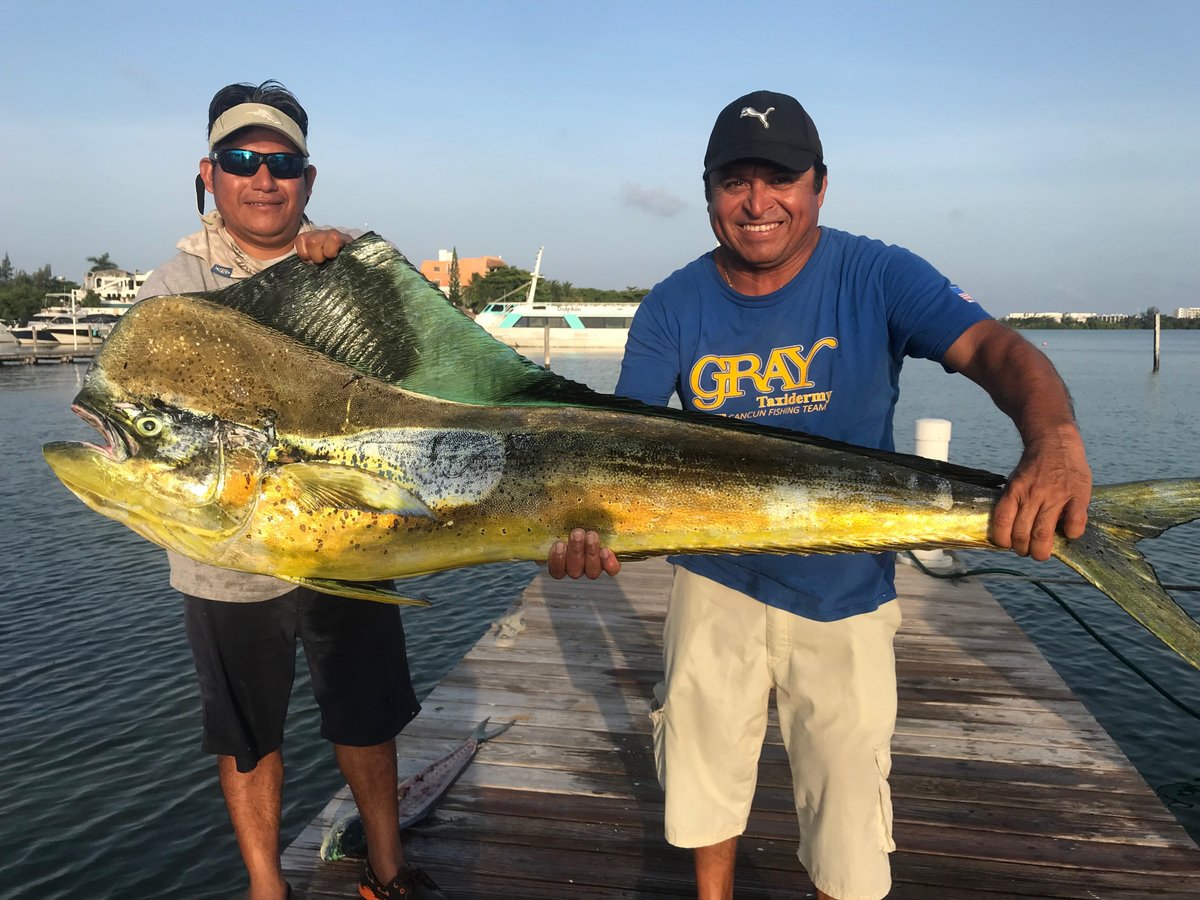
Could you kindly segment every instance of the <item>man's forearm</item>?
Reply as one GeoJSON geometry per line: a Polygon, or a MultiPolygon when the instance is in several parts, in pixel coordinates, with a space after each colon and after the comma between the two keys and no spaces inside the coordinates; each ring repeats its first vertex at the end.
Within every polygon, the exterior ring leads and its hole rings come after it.
{"type": "Polygon", "coordinates": [[[957,342],[946,357],[947,363],[983,388],[998,408],[1012,419],[1027,446],[1047,436],[1077,430],[1073,406],[1068,390],[1048,358],[1017,333],[997,323],[979,323],[988,326],[984,334],[971,336],[975,339],[961,348],[957,342]]]}

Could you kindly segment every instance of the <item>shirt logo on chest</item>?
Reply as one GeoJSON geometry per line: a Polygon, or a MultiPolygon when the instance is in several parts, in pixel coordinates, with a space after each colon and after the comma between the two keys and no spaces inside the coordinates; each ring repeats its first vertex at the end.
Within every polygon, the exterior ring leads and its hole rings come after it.
{"type": "Polygon", "coordinates": [[[809,377],[809,368],[815,355],[824,348],[835,348],[839,344],[833,336],[818,339],[806,353],[803,345],[786,346],[773,349],[765,361],[759,354],[707,355],[697,360],[690,371],[689,385],[695,397],[694,407],[704,410],[719,409],[727,400],[745,396],[748,387],[761,395],[814,387],[815,383],[809,377]]]}

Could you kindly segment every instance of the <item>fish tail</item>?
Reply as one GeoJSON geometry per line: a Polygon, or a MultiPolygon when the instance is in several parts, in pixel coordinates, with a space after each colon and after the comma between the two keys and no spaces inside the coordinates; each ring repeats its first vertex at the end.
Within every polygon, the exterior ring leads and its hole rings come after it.
{"type": "Polygon", "coordinates": [[[1075,540],[1056,539],[1054,555],[1076,571],[1116,603],[1138,622],[1196,668],[1200,668],[1200,624],[1178,605],[1161,585],[1152,567],[1134,545],[1142,539],[1157,536],[1172,527],[1200,518],[1200,479],[1173,479],[1108,485],[1095,488],[1084,535],[1075,540]]]}
{"type": "Polygon", "coordinates": [[[498,736],[506,731],[515,723],[515,719],[509,721],[490,730],[486,728],[490,717],[480,722],[476,727],[471,736],[481,744],[498,736]]]}

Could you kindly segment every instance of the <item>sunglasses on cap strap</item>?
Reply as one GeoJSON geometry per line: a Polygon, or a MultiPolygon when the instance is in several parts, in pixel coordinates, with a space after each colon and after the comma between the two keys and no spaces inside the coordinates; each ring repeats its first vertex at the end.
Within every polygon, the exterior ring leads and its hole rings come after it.
{"type": "Polygon", "coordinates": [[[272,177],[280,179],[295,179],[303,174],[308,164],[308,158],[302,155],[283,152],[264,154],[246,149],[222,149],[210,153],[209,158],[214,160],[226,174],[244,177],[253,176],[265,162],[272,177]]]}

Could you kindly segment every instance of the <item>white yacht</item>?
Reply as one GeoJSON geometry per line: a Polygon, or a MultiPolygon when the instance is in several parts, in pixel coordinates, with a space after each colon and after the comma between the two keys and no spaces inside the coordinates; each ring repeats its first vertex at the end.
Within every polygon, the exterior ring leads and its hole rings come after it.
{"type": "Polygon", "coordinates": [[[50,325],[48,330],[61,345],[67,347],[96,345],[102,343],[120,316],[113,313],[94,313],[78,316],[73,320],[69,316],[65,322],[58,321],[50,325]]]}
{"type": "Polygon", "coordinates": [[[23,325],[11,327],[10,331],[21,346],[31,346],[45,349],[61,346],[58,340],[50,330],[51,326],[62,324],[70,325],[71,319],[69,314],[65,315],[57,310],[39,312],[32,317],[23,325]]]}
{"type": "Polygon", "coordinates": [[[105,311],[100,308],[89,307],[76,310],[74,314],[63,308],[50,308],[36,314],[24,325],[13,327],[9,329],[20,345],[43,348],[89,346],[101,343],[111,330],[123,310],[105,311]]]}
{"type": "Polygon", "coordinates": [[[539,348],[545,345],[548,330],[551,349],[585,348],[623,350],[628,334],[628,328],[639,305],[620,303],[592,303],[558,304],[537,302],[499,303],[488,304],[474,320],[497,339],[514,348],[539,348]]]}

